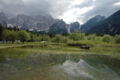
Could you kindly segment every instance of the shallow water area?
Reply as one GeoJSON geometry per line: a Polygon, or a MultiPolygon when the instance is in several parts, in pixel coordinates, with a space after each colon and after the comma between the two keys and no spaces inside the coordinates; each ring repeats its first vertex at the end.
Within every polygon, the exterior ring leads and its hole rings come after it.
{"type": "Polygon", "coordinates": [[[14,49],[12,50],[0,51],[0,80],[120,80],[120,60],[107,55],[103,55],[87,54],[65,54],[58,54],[40,53],[33,53],[35,52],[30,53],[23,50],[21,50],[23,51],[14,49]]]}

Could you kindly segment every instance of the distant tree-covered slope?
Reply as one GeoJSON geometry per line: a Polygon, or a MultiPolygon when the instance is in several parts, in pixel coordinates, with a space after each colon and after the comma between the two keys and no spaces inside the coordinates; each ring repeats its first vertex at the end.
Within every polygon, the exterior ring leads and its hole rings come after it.
{"type": "Polygon", "coordinates": [[[87,33],[91,33],[102,34],[112,34],[110,35],[120,34],[120,10],[118,11],[109,17],[105,20],[103,22],[99,23],[91,29],[88,31],[87,32],[87,33]]]}
{"type": "Polygon", "coordinates": [[[86,32],[92,28],[97,24],[100,22],[101,22],[106,18],[104,16],[98,15],[88,20],[85,24],[81,26],[81,30],[82,32],[86,32]]]}
{"type": "Polygon", "coordinates": [[[52,25],[49,29],[49,33],[50,35],[63,34],[67,34],[68,30],[67,32],[66,23],[62,20],[58,20],[57,22],[52,25]]]}

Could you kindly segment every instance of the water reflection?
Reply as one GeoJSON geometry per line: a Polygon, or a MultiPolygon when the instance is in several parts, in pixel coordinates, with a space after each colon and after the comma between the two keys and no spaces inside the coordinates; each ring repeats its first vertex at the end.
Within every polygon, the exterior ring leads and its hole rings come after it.
{"type": "Polygon", "coordinates": [[[120,70],[120,60],[109,56],[101,55],[90,55],[72,54],[52,54],[40,53],[36,53],[32,52],[31,54],[29,51],[29,54],[26,50],[18,49],[8,49],[7,51],[5,50],[0,50],[0,80],[120,80],[119,76],[120,70]]]}
{"type": "Polygon", "coordinates": [[[78,62],[76,62],[68,60],[63,63],[63,64],[58,66],[58,70],[62,70],[65,74],[67,78],[68,76],[68,80],[120,80],[120,77],[110,68],[106,65],[101,65],[103,64],[99,65],[102,67],[97,68],[88,64],[87,62],[82,59],[78,62]]]}

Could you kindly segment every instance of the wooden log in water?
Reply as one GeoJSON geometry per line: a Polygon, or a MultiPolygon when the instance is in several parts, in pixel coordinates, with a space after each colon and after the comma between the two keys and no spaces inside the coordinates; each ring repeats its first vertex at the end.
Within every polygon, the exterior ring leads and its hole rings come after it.
{"type": "Polygon", "coordinates": [[[68,44],[68,46],[79,47],[82,49],[86,49],[89,50],[90,48],[90,46],[86,44],[76,44],[72,43],[74,44],[70,43],[72,44],[68,44]]]}

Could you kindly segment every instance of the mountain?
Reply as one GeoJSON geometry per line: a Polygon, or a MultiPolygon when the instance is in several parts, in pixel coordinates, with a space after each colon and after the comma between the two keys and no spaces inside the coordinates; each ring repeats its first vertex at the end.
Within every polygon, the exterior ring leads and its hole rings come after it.
{"type": "Polygon", "coordinates": [[[106,19],[102,22],[98,24],[88,31],[87,33],[91,33],[102,34],[112,34],[110,35],[120,34],[120,10],[118,11],[106,19]]]}
{"type": "Polygon", "coordinates": [[[86,32],[92,28],[97,24],[101,22],[105,19],[105,17],[100,15],[98,15],[94,17],[89,20],[83,25],[82,25],[80,30],[82,31],[80,32],[86,32]]]}
{"type": "Polygon", "coordinates": [[[71,23],[70,26],[70,32],[75,32],[79,30],[80,30],[80,26],[79,22],[73,22],[75,23],[71,23]]]}
{"type": "Polygon", "coordinates": [[[58,20],[58,21],[51,26],[50,25],[49,32],[50,35],[63,34],[67,34],[68,32],[67,27],[65,26],[67,26],[65,22],[62,20],[58,20]]]}
{"type": "Polygon", "coordinates": [[[19,26],[21,29],[25,29],[30,30],[28,29],[33,30],[41,31],[48,30],[51,25],[56,22],[56,19],[55,19],[49,15],[45,15],[33,16],[23,15],[23,14],[12,17],[10,16],[11,17],[6,16],[6,14],[2,12],[0,12],[0,23],[2,26],[9,27],[19,26]]]}
{"type": "Polygon", "coordinates": [[[4,14],[6,13],[0,12],[0,24],[3,26],[7,26],[7,23],[8,19],[6,15],[4,14]]]}
{"type": "Polygon", "coordinates": [[[41,30],[45,30],[49,28],[56,20],[52,18],[52,17],[47,15],[45,16],[33,16],[23,15],[19,15],[13,18],[9,19],[9,24],[14,24],[20,26],[21,26],[22,29],[32,29],[41,30]]]}
{"type": "Polygon", "coordinates": [[[50,33],[55,32],[57,34],[66,34],[67,32],[66,24],[63,20],[55,19],[49,15],[43,15],[35,16],[21,15],[23,14],[12,17],[8,18],[10,17],[5,17],[7,16],[3,13],[0,13],[0,24],[8,27],[12,27],[12,28],[17,26],[18,27],[22,29],[26,29],[27,30],[36,32],[40,32],[45,33],[43,32],[47,33],[49,29],[49,31],[50,33]],[[56,28],[57,26],[57,30],[56,28]]]}

